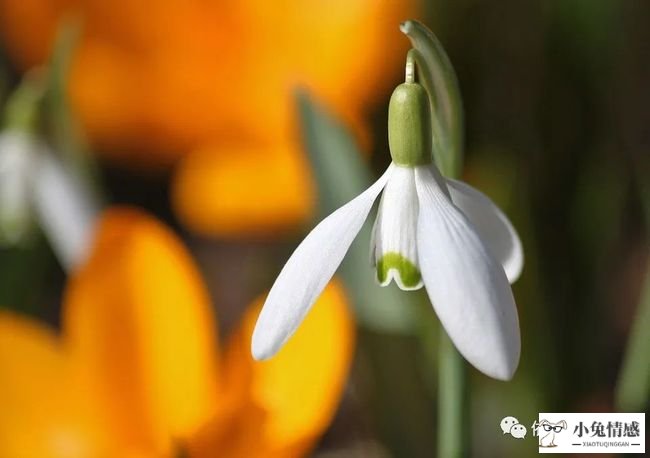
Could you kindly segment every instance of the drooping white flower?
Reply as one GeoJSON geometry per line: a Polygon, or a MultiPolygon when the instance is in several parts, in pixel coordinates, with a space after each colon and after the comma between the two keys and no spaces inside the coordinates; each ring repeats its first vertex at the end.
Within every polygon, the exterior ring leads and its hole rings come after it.
{"type": "Polygon", "coordinates": [[[379,284],[384,287],[394,280],[402,290],[413,290],[424,286],[444,328],[462,355],[479,370],[494,378],[506,380],[511,378],[518,364],[520,351],[520,338],[517,312],[510,286],[518,277],[523,265],[523,251],[517,234],[506,217],[488,197],[463,182],[444,178],[431,160],[430,110],[426,92],[418,83],[408,82],[395,89],[389,107],[389,140],[392,162],[382,177],[357,197],[321,221],[296,249],[285,265],[271,289],[258,319],[252,339],[252,353],[255,359],[265,359],[274,355],[291,336],[334,274],[369,214],[376,199],[383,192],[373,232],[371,257],[379,284]]]}
{"type": "Polygon", "coordinates": [[[87,189],[87,185],[62,161],[51,152],[39,156],[38,165],[35,169],[34,195],[33,202],[35,213],[44,232],[57,258],[67,271],[72,271],[86,260],[92,245],[92,240],[96,223],[100,209],[91,190],[87,189]]]}
{"type": "Polygon", "coordinates": [[[0,133],[0,243],[9,245],[17,243],[26,236],[32,223],[31,211],[31,173],[34,167],[35,155],[35,144],[29,135],[16,131],[6,131],[0,133]]]}
{"type": "Polygon", "coordinates": [[[24,235],[29,225],[34,221],[40,225],[58,259],[67,270],[73,269],[85,259],[90,245],[94,225],[98,212],[98,206],[78,176],[42,142],[31,133],[8,129],[0,133],[0,241],[9,244],[17,243],[24,235]]]}

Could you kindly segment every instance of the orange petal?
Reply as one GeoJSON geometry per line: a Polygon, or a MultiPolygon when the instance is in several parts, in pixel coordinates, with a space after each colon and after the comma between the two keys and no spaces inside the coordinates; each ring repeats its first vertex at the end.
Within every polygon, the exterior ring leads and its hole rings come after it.
{"type": "Polygon", "coordinates": [[[224,384],[227,398],[239,402],[239,406],[222,415],[193,439],[191,449],[192,456],[207,457],[216,450],[238,450],[234,457],[283,457],[304,455],[314,444],[330,423],[341,399],[346,382],[354,349],[354,326],[343,288],[335,279],[327,287],[295,334],[275,357],[260,363],[251,359],[250,346],[253,329],[263,302],[262,297],[247,311],[239,328],[231,338],[224,364],[224,384]],[[218,436],[219,431],[224,431],[224,424],[229,425],[228,434],[218,436]]]}
{"type": "Polygon", "coordinates": [[[183,223],[193,230],[200,233],[221,236],[259,236],[270,233],[287,232],[309,218],[314,198],[314,193],[306,160],[297,147],[286,145],[263,147],[246,147],[237,145],[232,147],[210,146],[193,152],[180,163],[174,181],[172,198],[175,211],[183,223]]]}
{"type": "Polygon", "coordinates": [[[52,331],[34,321],[0,309],[0,457],[40,458],[59,457],[71,458],[117,456],[107,453],[106,429],[101,425],[96,411],[92,410],[92,403],[87,391],[72,377],[69,362],[52,331]]]}
{"type": "Polygon", "coordinates": [[[114,208],[105,212],[99,223],[94,249],[89,260],[71,280],[64,301],[64,334],[72,354],[83,370],[83,374],[97,391],[111,415],[114,426],[135,451],[169,452],[172,438],[182,440],[211,415],[215,403],[217,367],[217,342],[215,318],[211,312],[208,296],[197,269],[185,248],[171,231],[155,219],[138,210],[125,208],[114,208]]]}
{"type": "Polygon", "coordinates": [[[224,145],[234,136],[247,141],[270,141],[291,125],[292,90],[296,87],[308,87],[342,113],[360,115],[378,103],[399,76],[408,42],[398,31],[399,22],[413,15],[417,1],[350,0],[343,2],[300,0],[273,2],[255,0],[204,2],[160,0],[152,4],[123,0],[108,2],[92,0],[0,0],[0,29],[9,55],[24,68],[42,62],[50,51],[56,25],[66,13],[74,12],[82,20],[84,28],[70,78],[71,101],[96,151],[124,161],[151,164],[159,162],[166,164],[188,152],[188,147],[213,138],[224,145]]]}

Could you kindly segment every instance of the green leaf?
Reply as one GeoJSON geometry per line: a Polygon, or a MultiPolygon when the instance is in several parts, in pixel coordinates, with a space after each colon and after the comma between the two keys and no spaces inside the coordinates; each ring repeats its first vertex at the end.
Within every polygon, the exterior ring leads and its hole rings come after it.
{"type": "Polygon", "coordinates": [[[63,154],[68,156],[74,162],[78,161],[83,147],[79,131],[74,122],[68,102],[67,89],[68,76],[73,54],[77,44],[80,33],[80,26],[76,21],[64,20],[59,23],[52,53],[49,60],[46,102],[48,113],[48,118],[55,148],[63,154]]]}
{"type": "MultiPolygon", "coordinates": [[[[307,150],[318,189],[318,215],[320,220],[359,194],[372,183],[373,177],[358,148],[351,134],[340,122],[311,100],[306,92],[298,92],[297,98],[301,121],[303,141],[307,150]]],[[[418,303],[419,294],[402,292],[393,286],[383,288],[376,284],[374,270],[371,266],[369,252],[373,216],[372,214],[350,249],[339,271],[341,276],[354,303],[358,321],[362,326],[382,332],[403,333],[415,332],[419,307],[418,303]]]]}
{"type": "Polygon", "coordinates": [[[26,73],[18,87],[10,94],[4,108],[3,119],[3,128],[33,133],[37,130],[40,121],[39,116],[42,102],[45,91],[45,87],[42,72],[36,69],[26,73]]]}
{"type": "Polygon", "coordinates": [[[645,409],[650,398],[650,274],[650,265],[649,263],[641,298],[632,327],[616,389],[616,407],[618,411],[639,412],[645,409]]]}
{"type": "Polygon", "coordinates": [[[431,106],[433,141],[433,156],[442,173],[447,176],[458,177],[461,171],[463,152],[463,119],[462,102],[456,74],[446,53],[441,44],[432,31],[418,21],[410,20],[401,24],[400,29],[410,39],[414,49],[410,54],[416,60],[419,81],[429,93],[431,106]]]}
{"type": "Polygon", "coordinates": [[[73,17],[63,18],[59,24],[56,38],[47,69],[47,76],[45,100],[45,120],[50,136],[52,144],[56,152],[61,155],[67,164],[71,166],[81,179],[95,200],[102,202],[102,187],[100,181],[98,167],[92,155],[88,153],[88,146],[81,129],[76,120],[71,109],[67,90],[70,66],[81,34],[81,23],[73,17]]]}
{"type": "MultiPolygon", "coordinates": [[[[650,261],[647,268],[641,296],[633,322],[616,388],[615,404],[618,411],[639,412],[646,410],[650,399],[650,261]]],[[[646,161],[641,160],[637,165],[636,173],[638,192],[642,202],[647,227],[650,227],[650,178],[645,171],[650,170],[646,161]]]]}

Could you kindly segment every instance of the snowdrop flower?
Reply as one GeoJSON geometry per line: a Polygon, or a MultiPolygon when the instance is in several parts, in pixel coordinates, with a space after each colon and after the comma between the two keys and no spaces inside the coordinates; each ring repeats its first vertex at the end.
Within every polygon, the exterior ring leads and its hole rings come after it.
{"type": "Polygon", "coordinates": [[[34,150],[34,143],[30,136],[21,132],[7,130],[0,133],[0,243],[10,245],[18,243],[28,234],[32,222],[31,211],[31,173],[35,159],[34,150]]]}
{"type": "Polygon", "coordinates": [[[274,355],[291,336],[332,277],[368,216],[376,199],[383,192],[373,232],[371,258],[379,285],[386,286],[393,280],[401,290],[415,290],[424,286],[444,328],[462,355],[479,370],[494,378],[507,380],[512,377],[519,361],[520,341],[517,311],[510,286],[518,277],[523,265],[523,254],[520,240],[508,219],[486,196],[465,183],[443,177],[431,159],[431,115],[427,91],[407,74],[407,82],[397,87],[392,96],[389,107],[389,144],[392,162],[381,178],[354,199],[334,212],[317,225],[292,254],[271,289],[258,319],[252,340],[252,353],[255,359],[265,359],[274,355]]]}
{"type": "Polygon", "coordinates": [[[8,129],[0,132],[0,243],[9,245],[17,243],[26,236],[32,223],[37,222],[47,237],[58,259],[66,269],[72,269],[85,259],[98,209],[98,204],[94,202],[92,194],[78,176],[42,142],[30,133],[12,129],[8,129]]]}

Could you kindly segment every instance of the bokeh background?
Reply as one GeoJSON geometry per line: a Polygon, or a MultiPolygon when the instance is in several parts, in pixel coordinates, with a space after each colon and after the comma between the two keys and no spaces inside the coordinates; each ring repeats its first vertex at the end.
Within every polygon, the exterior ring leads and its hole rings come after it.
{"type": "MultiPolygon", "coordinates": [[[[125,204],[145,211],[175,237],[198,270],[190,274],[207,290],[209,307],[217,315],[221,345],[236,334],[251,302],[267,291],[288,255],[316,220],[387,166],[386,108],[392,88],[401,81],[408,40],[399,31],[399,22],[413,17],[427,24],[443,43],[456,70],[464,102],[466,133],[464,179],[493,198],[510,217],[524,242],[526,262],[521,279],[513,286],[520,316],[523,345],[521,364],[512,382],[496,382],[470,368],[470,434],[473,456],[531,456],[537,453],[535,439],[515,440],[500,434],[499,420],[511,414],[529,427],[539,412],[648,411],[647,359],[637,359],[623,372],[630,335],[636,335],[635,348],[650,354],[650,331],[639,310],[650,308],[648,242],[650,220],[650,3],[636,0],[488,1],[478,0],[392,1],[182,1],[0,0],[0,104],[4,105],[29,69],[52,62],[57,50],[69,58],[58,82],[62,95],[48,99],[35,135],[63,157],[74,156],[93,170],[93,182],[110,206],[125,204]],[[344,153],[328,155],[328,147],[344,153]]],[[[352,359],[350,374],[333,377],[342,387],[312,405],[325,413],[305,447],[277,455],[305,454],[321,457],[426,457],[436,451],[437,320],[422,294],[391,301],[404,294],[371,286],[372,270],[356,269],[354,262],[343,269],[341,293],[355,314],[356,340],[352,349],[333,349],[352,359]]],[[[84,282],[63,270],[43,234],[34,228],[19,244],[0,248],[0,305],[60,332],[72,283],[84,282]]],[[[93,261],[96,269],[124,261],[114,250],[93,261]]],[[[153,277],[152,290],[166,291],[174,277],[153,277]]],[[[113,287],[109,284],[86,293],[92,303],[113,287]]],[[[245,451],[215,451],[214,456],[257,456],[245,451]]],[[[302,368],[298,363],[285,370],[287,379],[302,368]]],[[[295,399],[283,409],[297,409],[295,399]]],[[[168,334],[183,341],[185,333],[168,334]]],[[[15,356],[28,362],[29,354],[15,356]]]]}

